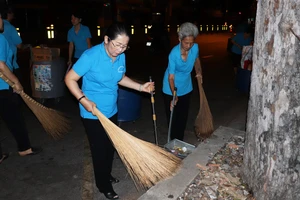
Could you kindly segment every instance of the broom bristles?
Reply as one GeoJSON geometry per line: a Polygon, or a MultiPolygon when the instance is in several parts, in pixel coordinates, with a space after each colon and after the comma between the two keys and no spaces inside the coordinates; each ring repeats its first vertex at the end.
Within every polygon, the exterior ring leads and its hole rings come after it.
{"type": "Polygon", "coordinates": [[[63,134],[69,132],[71,128],[70,127],[70,122],[63,113],[46,107],[37,102],[25,93],[22,91],[20,95],[26,104],[31,110],[38,119],[47,133],[51,135],[54,139],[58,139],[62,137],[63,134]]]}
{"type": "Polygon", "coordinates": [[[154,144],[144,141],[133,136],[123,130],[117,126],[107,118],[96,108],[94,108],[94,114],[96,115],[106,131],[108,135],[119,155],[127,170],[129,174],[132,178],[138,190],[140,188],[146,189],[151,187],[161,180],[165,179],[174,175],[181,166],[181,159],[172,154],[168,152],[162,148],[154,144]]]}
{"type": "Polygon", "coordinates": [[[201,77],[197,77],[198,86],[200,98],[200,106],[199,111],[194,124],[195,129],[195,133],[198,138],[205,139],[209,137],[210,137],[214,130],[213,121],[213,119],[209,106],[204,90],[202,86],[201,77]]]}
{"type": "MultiPolygon", "coordinates": [[[[52,136],[55,139],[61,138],[63,133],[64,134],[70,130],[70,121],[65,117],[63,113],[57,111],[46,107],[40,104],[34,100],[23,91],[22,90],[19,94],[27,105],[32,111],[38,119],[44,128],[46,132],[52,136]]],[[[13,82],[2,73],[0,71],[0,78],[1,78],[8,84],[13,88],[14,88],[14,82],[13,82]]]]}

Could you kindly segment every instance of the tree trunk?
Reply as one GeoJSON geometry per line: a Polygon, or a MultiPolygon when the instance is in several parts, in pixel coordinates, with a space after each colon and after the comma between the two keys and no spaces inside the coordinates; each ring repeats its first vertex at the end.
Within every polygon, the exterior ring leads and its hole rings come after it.
{"type": "Polygon", "coordinates": [[[300,199],[300,179],[299,175],[300,167],[300,60],[300,38],[296,35],[300,35],[300,0],[258,0],[256,22],[255,40],[253,56],[253,66],[252,79],[249,104],[245,146],[244,165],[244,180],[249,186],[257,200],[263,199],[282,200],[293,200],[300,199]]]}

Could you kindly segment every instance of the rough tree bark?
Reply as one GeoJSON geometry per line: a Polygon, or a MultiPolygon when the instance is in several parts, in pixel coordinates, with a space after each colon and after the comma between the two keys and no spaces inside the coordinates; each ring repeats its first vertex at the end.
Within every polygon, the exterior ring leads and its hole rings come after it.
{"type": "Polygon", "coordinates": [[[258,0],[257,11],[254,49],[253,58],[253,66],[252,79],[248,112],[244,160],[244,172],[243,177],[246,183],[248,184],[257,200],[263,199],[282,200],[293,200],[300,199],[300,179],[299,175],[300,167],[300,60],[300,0],[258,0]]]}

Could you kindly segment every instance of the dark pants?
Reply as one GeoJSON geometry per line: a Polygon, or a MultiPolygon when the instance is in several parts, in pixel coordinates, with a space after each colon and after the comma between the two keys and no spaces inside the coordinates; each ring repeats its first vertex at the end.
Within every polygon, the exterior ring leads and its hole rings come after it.
{"type": "Polygon", "coordinates": [[[241,66],[241,59],[242,57],[241,56],[243,55],[239,54],[232,53],[232,66],[235,68],[240,68],[241,66]]]}
{"type": "Polygon", "coordinates": [[[1,144],[1,140],[0,142],[0,160],[2,158],[3,154],[1,144]]]}
{"type": "MultiPolygon", "coordinates": [[[[190,103],[190,99],[191,93],[187,94],[182,96],[178,96],[178,101],[175,107],[174,108],[172,122],[170,140],[177,138],[175,139],[183,140],[184,136],[184,132],[185,130],[188,117],[190,103]]],[[[171,115],[170,106],[170,102],[172,101],[173,97],[169,95],[164,94],[164,101],[168,124],[169,126],[170,120],[170,113],[171,115]]]]}
{"type": "Polygon", "coordinates": [[[0,90],[0,115],[6,125],[10,131],[13,135],[17,143],[18,147],[18,151],[23,151],[27,150],[31,147],[27,129],[25,123],[24,119],[21,112],[21,107],[18,95],[9,90],[0,90]]]}
{"type": "MultiPolygon", "coordinates": [[[[87,119],[82,118],[83,124],[84,125],[89,142],[92,156],[94,172],[95,176],[96,185],[100,192],[108,192],[112,190],[112,186],[110,182],[114,153],[115,150],[108,136],[99,120],[87,119]]],[[[117,120],[117,114],[109,119],[116,124],[117,120]]]]}

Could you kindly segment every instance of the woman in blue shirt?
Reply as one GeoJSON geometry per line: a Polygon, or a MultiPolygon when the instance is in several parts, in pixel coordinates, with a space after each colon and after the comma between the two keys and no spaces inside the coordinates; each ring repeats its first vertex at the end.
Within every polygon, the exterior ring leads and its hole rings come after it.
{"type": "Polygon", "coordinates": [[[119,181],[111,175],[114,152],[114,148],[103,127],[95,115],[93,115],[93,108],[96,107],[108,118],[115,123],[117,123],[117,107],[118,85],[130,88],[142,92],[149,92],[155,87],[151,81],[144,84],[140,84],[132,80],[125,75],[126,69],[124,51],[128,48],[129,34],[127,30],[123,24],[117,23],[111,25],[107,30],[102,43],[93,47],[82,54],[82,55],[67,74],[65,80],[67,86],[71,92],[79,100],[80,113],[87,135],[89,141],[92,157],[96,184],[100,192],[104,194],[109,199],[118,199],[118,196],[113,189],[112,184],[119,181]],[[82,91],[78,85],[78,79],[83,78],[82,91]]]}
{"type": "Polygon", "coordinates": [[[195,40],[198,34],[198,29],[193,23],[186,22],[181,25],[178,34],[179,40],[179,44],[174,47],[171,51],[169,55],[169,61],[168,66],[165,72],[163,80],[163,88],[165,106],[168,122],[169,125],[170,116],[170,112],[173,108],[172,101],[173,96],[175,87],[177,88],[177,97],[175,101],[176,106],[174,110],[173,116],[173,120],[171,130],[171,139],[175,139],[183,140],[188,114],[190,102],[190,96],[193,89],[191,77],[191,73],[194,67],[196,72],[196,76],[202,76],[201,65],[199,57],[199,49],[198,44],[195,44],[195,40]]]}
{"type": "MultiPolygon", "coordinates": [[[[22,156],[30,155],[34,155],[41,152],[42,148],[33,148],[30,143],[27,130],[25,124],[20,108],[20,106],[16,100],[14,95],[12,89],[4,80],[0,78],[0,116],[3,120],[14,137],[17,143],[18,147],[19,155],[22,156]]],[[[13,68],[12,64],[13,60],[13,51],[5,37],[2,34],[4,30],[3,21],[1,15],[4,11],[0,10],[0,72],[3,74],[14,83],[13,91],[18,92],[24,90],[18,79],[12,72],[13,68]]],[[[0,163],[9,155],[2,154],[0,146],[0,163]]],[[[3,9],[2,5],[1,9],[3,9]]]]}
{"type": "Polygon", "coordinates": [[[88,27],[81,24],[82,18],[81,14],[78,12],[74,12],[71,17],[71,22],[73,26],[68,32],[67,39],[69,43],[69,51],[68,66],[70,66],[76,62],[82,54],[83,52],[89,48],[91,48],[91,35],[90,31],[88,27]]]}

